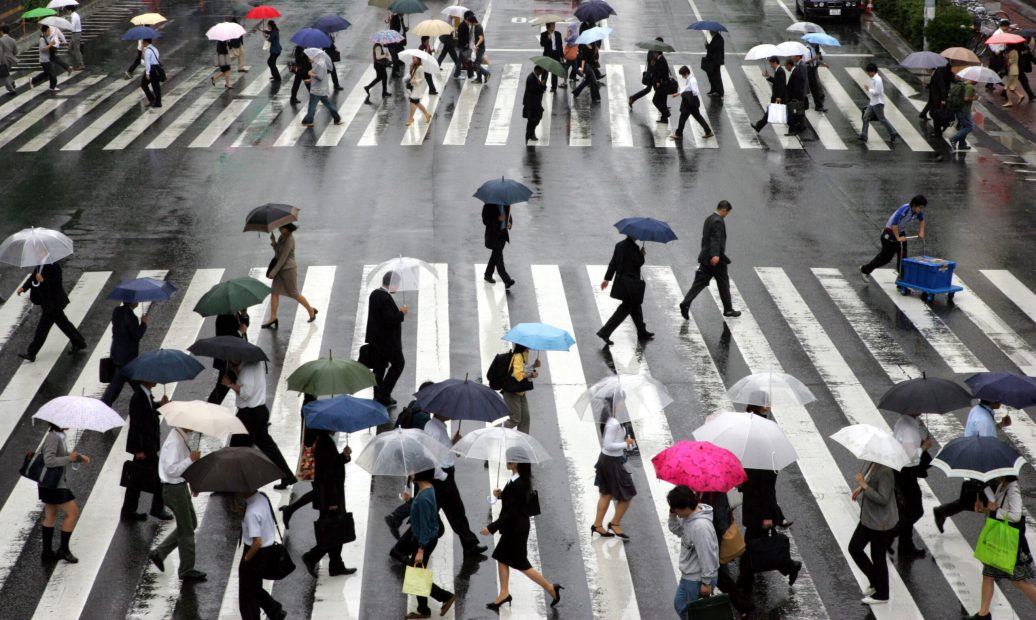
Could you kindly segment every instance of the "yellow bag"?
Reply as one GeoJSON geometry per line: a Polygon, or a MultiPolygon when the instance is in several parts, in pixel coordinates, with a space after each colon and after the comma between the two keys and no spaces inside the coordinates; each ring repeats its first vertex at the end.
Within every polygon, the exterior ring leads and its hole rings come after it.
{"type": "Polygon", "coordinates": [[[414,566],[407,565],[405,569],[402,591],[405,594],[426,597],[431,594],[433,579],[431,571],[419,564],[414,566]]]}
{"type": "Polygon", "coordinates": [[[744,538],[735,522],[731,521],[730,525],[721,538],[719,542],[719,560],[721,565],[729,562],[741,556],[746,551],[746,544],[744,538]]]}

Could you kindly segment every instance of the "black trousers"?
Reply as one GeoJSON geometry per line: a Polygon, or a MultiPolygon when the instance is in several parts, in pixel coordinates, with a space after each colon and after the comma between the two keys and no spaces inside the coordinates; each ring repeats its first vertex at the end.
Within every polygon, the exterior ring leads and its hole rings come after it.
{"type": "MultiPolygon", "coordinates": [[[[525,136],[526,140],[535,139],[536,137],[536,129],[540,122],[543,116],[542,111],[538,113],[529,113],[526,125],[526,134],[525,136]]],[[[557,78],[555,74],[554,78],[555,82],[557,78]]]]}
{"type": "Polygon", "coordinates": [[[271,76],[276,82],[280,82],[282,78],[280,73],[276,65],[277,60],[279,57],[280,53],[270,53],[267,61],[267,65],[270,70],[271,76]]]}
{"type": "Polygon", "coordinates": [[[825,95],[820,82],[819,75],[819,68],[815,65],[810,65],[807,69],[808,86],[813,99],[814,109],[819,109],[824,107],[825,95]]]}
{"type": "MultiPolygon", "coordinates": [[[[447,601],[454,595],[433,582],[431,592],[431,597],[441,604],[447,601]]],[[[430,566],[430,558],[438,543],[438,539],[434,538],[424,549],[422,564],[426,567],[430,566]]],[[[401,538],[407,540],[412,550],[410,565],[414,565],[413,555],[416,553],[417,546],[416,541],[409,529],[401,538]]],[[[429,613],[428,597],[423,597],[417,596],[417,610],[423,613],[429,613]]]]}
{"type": "Polygon", "coordinates": [[[380,82],[382,85],[382,96],[383,98],[388,96],[387,84],[388,76],[387,66],[382,64],[374,63],[374,67],[376,74],[375,79],[365,86],[368,91],[380,82]]]}
{"type": "Polygon", "coordinates": [[[132,75],[136,68],[141,64],[142,60],[142,53],[140,50],[136,50],[136,55],[134,59],[128,67],[126,72],[132,75]]]}
{"type": "Polygon", "coordinates": [[[28,346],[27,353],[32,356],[36,355],[44,344],[52,327],[56,325],[68,338],[72,346],[78,350],[86,347],[85,340],[65,314],[63,308],[52,308],[44,306],[40,306],[42,312],[33,339],[28,346]]]}
{"type": "Polygon", "coordinates": [[[331,77],[333,86],[335,90],[340,90],[341,88],[338,75],[335,66],[335,64],[332,60],[331,67],[329,73],[331,77]]]}
{"type": "Polygon", "coordinates": [[[700,103],[699,98],[689,93],[681,94],[681,102],[679,120],[676,135],[682,135],[688,117],[693,116],[698,123],[704,130],[706,134],[711,133],[711,128],[706,120],[702,115],[700,111],[700,103]]]}
{"type": "Polygon", "coordinates": [[[127,380],[121,371],[123,365],[114,365],[114,372],[111,380],[108,384],[102,396],[101,401],[110,406],[117,400],[127,380]]]}
{"type": "Polygon", "coordinates": [[[868,576],[871,585],[875,590],[873,597],[880,600],[887,600],[889,596],[889,580],[886,556],[891,540],[893,531],[883,531],[873,530],[859,524],[851,537],[848,548],[851,557],[863,573],[868,576]],[[864,550],[870,544],[870,552],[869,556],[864,550]]]}
{"type": "Polygon", "coordinates": [[[152,71],[149,77],[147,74],[142,76],[140,83],[141,88],[150,103],[154,105],[161,105],[161,86],[156,72],[152,71]]]}
{"type": "Polygon", "coordinates": [[[285,460],[279,448],[269,433],[268,428],[270,412],[264,404],[257,407],[238,409],[237,416],[242,422],[248,431],[248,435],[235,434],[231,436],[230,446],[249,446],[253,445],[261,451],[275,464],[285,472],[285,478],[294,478],[294,473],[285,460]]]}
{"type": "MultiPolygon", "coordinates": [[[[127,488],[125,493],[123,505],[121,510],[123,514],[132,514],[137,512],[141,491],[127,488]]],[[[164,502],[161,491],[152,495],[150,512],[153,514],[161,514],[164,510],[164,502]]],[[[147,454],[145,458],[141,462],[146,464],[154,469],[156,478],[159,462],[158,454],[147,454]]]]}
{"type": "Polygon", "coordinates": [[[57,80],[52,68],[50,61],[45,63],[40,63],[41,69],[41,73],[31,78],[31,84],[34,86],[41,83],[46,80],[49,80],[49,87],[54,89],[57,85],[57,80]]]}
{"type": "Polygon", "coordinates": [[[1018,78],[1020,83],[1027,94],[1030,100],[1036,98],[1032,90],[1028,80],[1027,74],[1024,72],[1019,72],[1018,78]]]}
{"type": "Polygon", "coordinates": [[[656,88],[651,101],[658,111],[662,120],[668,120],[670,113],[668,105],[668,96],[664,90],[656,88]]]}
{"type": "MultiPolygon", "coordinates": [[[[342,553],[343,545],[336,545],[329,547],[322,547],[316,543],[308,553],[310,557],[315,558],[315,562],[319,562],[325,554],[329,556],[330,568],[343,567],[342,553]]],[[[319,518],[324,518],[338,513],[334,511],[319,510],[319,518]]]]}
{"type": "Polygon", "coordinates": [[[639,99],[645,96],[652,91],[653,87],[652,85],[648,85],[644,87],[644,88],[630,96],[630,101],[635,102],[639,99]]]}
{"type": "Polygon", "coordinates": [[[862,267],[861,271],[865,274],[869,274],[876,269],[888,264],[894,257],[896,260],[896,269],[900,272],[902,258],[907,257],[907,242],[901,242],[896,239],[891,231],[887,229],[883,231],[880,240],[881,244],[881,248],[877,255],[867,264],[862,267]]]}
{"type": "Polygon", "coordinates": [[[720,65],[710,65],[710,68],[706,70],[706,74],[709,79],[710,87],[710,93],[715,93],[719,95],[723,95],[725,94],[720,65]]]}
{"type": "Polygon", "coordinates": [[[684,307],[689,307],[698,294],[707,287],[712,279],[716,281],[724,312],[733,310],[729,286],[729,279],[727,271],[727,265],[721,260],[719,264],[715,266],[705,263],[699,264],[694,280],[682,303],[684,307]]]}
{"type": "Polygon", "coordinates": [[[437,63],[441,65],[444,58],[449,55],[454,64],[454,71],[453,75],[456,76],[460,75],[461,69],[461,63],[459,59],[455,44],[443,44],[437,59],[437,63]]]}
{"type": "Polygon", "coordinates": [[[944,516],[948,518],[965,511],[973,511],[976,502],[982,495],[982,491],[985,485],[981,482],[970,480],[965,480],[962,484],[960,493],[958,499],[948,503],[940,505],[936,509],[944,516]]]}
{"type": "Polygon", "coordinates": [[[49,54],[52,65],[52,69],[56,70],[55,67],[60,67],[62,70],[67,72],[69,69],[69,65],[62,60],[57,53],[57,49],[52,47],[49,51],[49,54]]]}
{"type": "Polygon", "coordinates": [[[463,547],[466,551],[478,546],[478,537],[471,531],[465,509],[455,478],[455,467],[442,468],[447,477],[446,481],[432,480],[438,506],[448,521],[452,530],[456,533],[463,547]]]}
{"type": "Polygon", "coordinates": [[[270,618],[278,615],[282,607],[268,592],[263,589],[263,567],[267,561],[269,547],[261,549],[250,561],[244,561],[244,555],[249,547],[244,547],[241,561],[239,565],[239,610],[242,620],[261,620],[261,612],[265,612],[270,618]]]}
{"type": "Polygon", "coordinates": [[[375,376],[377,383],[374,389],[375,399],[386,400],[391,399],[391,394],[405,366],[405,361],[402,350],[384,350],[378,349],[374,352],[374,366],[371,370],[375,376]]]}
{"type": "MultiPolygon", "coordinates": [[[[492,249],[485,273],[485,277],[493,277],[494,269],[501,278],[505,284],[512,281],[506,270],[503,253],[503,243],[500,247],[492,249]]],[[[528,138],[529,134],[527,129],[526,137],[528,138]]]]}
{"type": "Polygon", "coordinates": [[[291,100],[298,100],[298,93],[302,85],[304,84],[308,92],[310,86],[304,82],[307,76],[305,74],[301,69],[297,69],[294,75],[295,75],[291,92],[291,100]]]}
{"type": "Polygon", "coordinates": [[[610,336],[613,332],[627,317],[631,318],[637,330],[638,334],[642,334],[647,331],[643,317],[642,304],[623,301],[614,312],[598,333],[606,338],[610,336]]]}
{"type": "Polygon", "coordinates": [[[893,538],[898,538],[899,549],[908,549],[915,548],[912,536],[914,524],[921,519],[924,513],[922,498],[922,494],[917,477],[911,473],[895,472],[896,483],[903,501],[899,508],[899,521],[892,535],[893,538]]]}
{"type": "Polygon", "coordinates": [[[207,398],[207,402],[214,404],[222,404],[230,390],[230,388],[222,383],[223,379],[229,376],[232,382],[236,381],[236,374],[232,372],[228,372],[225,366],[226,362],[221,362],[225,365],[221,368],[217,367],[219,372],[215,386],[207,398]]]}

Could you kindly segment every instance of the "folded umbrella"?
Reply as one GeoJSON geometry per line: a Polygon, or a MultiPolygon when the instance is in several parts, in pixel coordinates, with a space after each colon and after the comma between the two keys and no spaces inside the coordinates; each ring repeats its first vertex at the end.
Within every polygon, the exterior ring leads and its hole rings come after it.
{"type": "Polygon", "coordinates": [[[979,83],[995,84],[1002,82],[1001,78],[997,72],[982,66],[969,66],[957,72],[957,77],[961,79],[973,81],[979,83]]]}
{"type": "Polygon", "coordinates": [[[905,68],[914,69],[934,69],[948,64],[949,60],[939,54],[929,51],[921,51],[908,54],[899,65],[905,68]]]}
{"type": "Polygon", "coordinates": [[[267,203],[251,210],[247,216],[243,232],[255,231],[260,232],[271,232],[288,223],[297,221],[299,209],[291,205],[275,203],[267,203]]]}
{"type": "Polygon", "coordinates": [[[438,278],[438,274],[434,267],[428,263],[415,258],[401,256],[379,264],[371,272],[366,283],[371,289],[383,286],[385,274],[392,273],[389,287],[399,291],[416,291],[427,286],[431,286],[438,278]]]}
{"type": "Polygon", "coordinates": [[[786,30],[788,32],[817,33],[823,33],[826,31],[819,25],[812,22],[805,21],[803,22],[796,22],[789,26],[786,30]]]}
{"type": "Polygon", "coordinates": [[[602,0],[589,0],[576,8],[574,12],[575,17],[582,22],[596,22],[608,18],[609,15],[616,15],[614,9],[606,2],[602,0]]]}
{"type": "Polygon", "coordinates": [[[124,376],[134,381],[146,381],[158,384],[165,384],[194,379],[200,373],[204,370],[204,366],[195,358],[182,351],[171,349],[160,349],[142,354],[124,366],[120,370],[124,376]]]}
{"type": "Polygon", "coordinates": [[[747,474],[735,455],[730,451],[707,442],[695,442],[683,440],[664,450],[651,459],[658,479],[677,485],[685,485],[698,492],[726,492],[747,480],[747,474]]]}
{"type": "Polygon", "coordinates": [[[277,18],[282,16],[278,10],[269,6],[258,6],[253,8],[245,15],[245,19],[254,20],[277,18]]]}
{"type": "Polygon", "coordinates": [[[240,419],[229,410],[220,405],[198,400],[190,401],[171,401],[159,407],[159,411],[163,416],[169,426],[193,431],[203,434],[218,437],[234,434],[247,434],[248,431],[240,419]]]}
{"type": "Polygon", "coordinates": [[[272,482],[279,480],[284,476],[284,472],[255,447],[225,447],[199,459],[185,470],[183,476],[190,485],[192,492],[248,493],[255,491],[272,482]]]}
{"type": "Polygon", "coordinates": [[[517,181],[502,177],[498,179],[492,179],[483,183],[472,196],[486,204],[510,205],[527,202],[533,193],[531,189],[517,181]]]}
{"type": "Polygon", "coordinates": [[[566,330],[543,323],[521,323],[511,328],[501,339],[510,342],[522,345],[532,350],[543,351],[568,351],[575,342],[574,338],[566,330]]]}
{"type": "Polygon", "coordinates": [[[825,33],[807,33],[800,38],[808,43],[833,47],[840,47],[841,43],[834,37],[825,33]]]}
{"type": "Polygon", "coordinates": [[[206,36],[209,40],[220,41],[229,41],[243,37],[246,33],[245,29],[239,24],[232,22],[221,22],[213,26],[206,32],[206,36]]]}
{"type": "Polygon", "coordinates": [[[6,238],[0,245],[0,262],[20,267],[28,267],[54,263],[72,254],[73,250],[73,241],[62,233],[51,229],[32,227],[18,232],[6,238]]]}
{"type": "Polygon", "coordinates": [[[345,30],[352,25],[349,21],[341,17],[334,15],[327,15],[319,18],[313,23],[312,27],[327,33],[331,33],[345,30]]]}
{"type": "Polygon", "coordinates": [[[346,359],[322,358],[301,364],[287,379],[287,389],[316,396],[338,394],[353,394],[376,384],[373,372],[366,366],[356,361],[346,359]]]}
{"type": "Polygon", "coordinates": [[[906,415],[918,415],[924,413],[946,413],[971,406],[972,396],[962,386],[951,380],[939,378],[928,378],[924,373],[921,378],[910,379],[896,384],[886,391],[877,404],[877,408],[906,415]]]}
{"type": "Polygon", "coordinates": [[[73,30],[73,25],[67,20],[63,18],[55,16],[50,16],[39,20],[39,24],[43,24],[69,32],[73,30]]]}
{"type": "Polygon", "coordinates": [[[450,35],[454,31],[453,26],[440,19],[429,19],[420,22],[409,31],[416,36],[427,36],[436,38],[443,35],[450,35]]]}
{"type": "Polygon", "coordinates": [[[598,26],[590,28],[581,33],[574,42],[579,45],[587,45],[604,39],[608,37],[612,31],[612,28],[598,26]]]}
{"type": "Polygon", "coordinates": [[[746,60],[766,60],[774,56],[781,56],[782,52],[776,45],[770,44],[761,44],[753,47],[748,51],[744,58],[746,60]]]}
{"type": "Polygon", "coordinates": [[[491,423],[504,417],[510,416],[510,412],[500,395],[488,385],[466,379],[448,379],[426,387],[415,394],[416,402],[424,411],[437,414],[452,420],[473,420],[491,423]]]}
{"type": "Polygon", "coordinates": [[[831,435],[831,439],[842,445],[846,448],[860,460],[883,464],[895,470],[900,470],[909,463],[910,459],[902,444],[888,431],[866,424],[856,424],[844,428],[831,435]]]}
{"type": "Polygon", "coordinates": [[[391,420],[384,405],[371,399],[358,398],[347,394],[342,394],[333,398],[313,401],[302,406],[306,429],[324,430],[349,433],[390,423],[391,420]]]}
{"type": "Polygon", "coordinates": [[[597,422],[604,423],[609,416],[614,416],[618,422],[624,423],[651,415],[657,415],[673,401],[664,384],[648,375],[620,373],[608,376],[598,381],[581,394],[573,406],[580,418],[591,412],[597,422]]]}
{"type": "Polygon", "coordinates": [[[467,432],[453,447],[453,451],[463,457],[482,461],[496,460],[503,462],[526,463],[541,463],[551,458],[546,449],[532,436],[514,429],[501,426],[491,426],[467,432]]]}
{"type": "Polygon", "coordinates": [[[67,428],[103,432],[124,426],[125,422],[114,410],[99,399],[81,396],[60,396],[47,402],[34,414],[32,418],[53,424],[58,427],[63,429],[67,428]]]}
{"type": "Polygon", "coordinates": [[[981,372],[973,375],[965,379],[965,383],[970,387],[974,398],[1002,403],[1015,408],[1022,409],[1036,405],[1036,378],[1005,372],[981,372]]]}
{"type": "Polygon", "coordinates": [[[407,476],[422,471],[433,469],[445,461],[449,454],[448,448],[431,436],[419,429],[406,429],[398,428],[393,430],[379,434],[371,440],[355,460],[356,464],[373,475],[407,476]]]}
{"type": "Polygon", "coordinates": [[[52,8],[37,7],[23,13],[21,18],[25,20],[39,18],[56,15],[57,11],[52,8]]]}
{"type": "Polygon", "coordinates": [[[423,67],[430,71],[439,71],[439,66],[434,56],[424,51],[415,49],[408,49],[398,53],[398,57],[402,59],[411,58],[419,58],[423,67]]]}
{"type": "Polygon", "coordinates": [[[389,6],[389,10],[395,14],[407,14],[422,13],[429,10],[427,6],[420,0],[398,0],[389,6]]]}
{"type": "Polygon", "coordinates": [[[137,278],[120,281],[106,298],[108,300],[134,303],[169,300],[178,290],[168,281],[155,278],[137,278]]]}
{"type": "Polygon", "coordinates": [[[635,44],[637,48],[646,50],[664,52],[675,52],[675,48],[664,42],[655,40],[642,41],[635,44]]]}
{"type": "MultiPolygon", "coordinates": [[[[303,28],[295,33],[290,40],[297,45],[306,48],[318,48],[322,49],[331,47],[332,41],[330,37],[327,33],[315,28],[303,28]]],[[[402,39],[400,34],[400,41],[402,39]]]]}
{"type": "Polygon", "coordinates": [[[534,65],[544,68],[546,71],[563,79],[567,77],[567,69],[558,61],[556,59],[545,56],[535,56],[530,58],[534,65]]]}
{"type": "Polygon", "coordinates": [[[997,438],[991,437],[972,436],[957,438],[947,443],[932,461],[932,465],[942,470],[950,477],[960,477],[987,482],[1002,476],[1019,476],[1021,467],[1026,461],[1015,449],[997,438]]]}
{"type": "Polygon", "coordinates": [[[954,63],[980,65],[981,61],[975,53],[969,49],[962,47],[951,47],[940,52],[940,55],[954,63]]]}
{"type": "Polygon", "coordinates": [[[235,336],[219,336],[198,340],[187,349],[196,356],[209,357],[222,360],[248,362],[269,361],[264,351],[259,347],[235,336]]]}
{"type": "Polygon", "coordinates": [[[563,22],[567,20],[567,17],[556,14],[547,14],[543,15],[537,16],[529,20],[528,23],[531,26],[537,26],[552,23],[563,22]]]}
{"type": "Polygon", "coordinates": [[[699,21],[689,25],[687,29],[716,32],[728,32],[727,28],[719,22],[711,21],[699,21]]]}
{"type": "Polygon", "coordinates": [[[135,26],[124,33],[121,37],[122,40],[127,41],[153,40],[161,37],[160,32],[152,28],[145,26],[135,26]]]}
{"type": "Polygon", "coordinates": [[[693,435],[696,440],[708,442],[731,451],[740,461],[743,468],[777,471],[797,461],[797,454],[792,445],[778,425],[773,421],[753,413],[743,412],[720,412],[709,417],[706,423],[694,431],[693,435]]]}
{"type": "Polygon", "coordinates": [[[639,241],[651,241],[665,243],[676,240],[677,237],[668,224],[662,221],[647,217],[632,217],[622,219],[614,224],[620,233],[634,238],[639,241]]]}
{"type": "Polygon", "coordinates": [[[270,287],[257,279],[246,276],[229,280],[214,286],[200,298],[193,310],[202,316],[214,316],[222,314],[231,314],[237,311],[262,302],[272,291],[270,287]]]}
{"type": "Polygon", "coordinates": [[[727,392],[732,402],[747,405],[778,407],[787,406],[800,406],[813,402],[816,398],[804,384],[796,378],[790,375],[771,370],[766,372],[749,375],[736,382],[727,392]]]}
{"type": "Polygon", "coordinates": [[[167,18],[157,13],[147,13],[145,14],[137,15],[130,19],[131,24],[141,26],[152,26],[167,21],[167,18]]]}
{"type": "Polygon", "coordinates": [[[386,45],[398,43],[403,41],[403,35],[394,30],[381,30],[372,34],[369,40],[373,44],[379,44],[386,45]]]}
{"type": "Polygon", "coordinates": [[[778,56],[783,56],[787,57],[794,56],[802,56],[807,55],[808,51],[805,45],[798,41],[786,41],[776,45],[779,52],[778,56]]]}

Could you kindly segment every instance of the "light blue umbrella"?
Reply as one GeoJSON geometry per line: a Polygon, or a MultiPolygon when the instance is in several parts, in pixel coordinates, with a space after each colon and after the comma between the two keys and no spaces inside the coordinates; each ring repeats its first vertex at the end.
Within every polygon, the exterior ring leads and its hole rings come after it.
{"type": "Polygon", "coordinates": [[[815,33],[807,33],[800,38],[808,43],[832,47],[840,47],[841,45],[839,41],[834,37],[825,33],[813,32],[815,33]]]}
{"type": "Polygon", "coordinates": [[[371,35],[370,40],[372,44],[380,44],[384,45],[398,43],[403,41],[403,36],[398,32],[394,30],[380,30],[371,35]]]}
{"type": "Polygon", "coordinates": [[[605,39],[609,36],[612,31],[612,28],[598,26],[588,29],[578,36],[575,42],[577,44],[588,44],[605,39]]]}
{"type": "Polygon", "coordinates": [[[566,330],[544,323],[522,323],[515,326],[502,337],[503,340],[522,345],[532,350],[543,351],[568,351],[575,342],[574,338],[566,330]]]}
{"type": "Polygon", "coordinates": [[[325,430],[349,433],[389,423],[390,419],[385,406],[371,399],[358,398],[350,395],[340,395],[333,398],[313,401],[303,406],[303,412],[306,428],[316,430],[325,430]]]}

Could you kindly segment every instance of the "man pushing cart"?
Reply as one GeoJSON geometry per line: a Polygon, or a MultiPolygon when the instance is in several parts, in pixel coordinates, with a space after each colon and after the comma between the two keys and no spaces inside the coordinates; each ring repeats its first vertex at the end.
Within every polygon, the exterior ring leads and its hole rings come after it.
{"type": "Polygon", "coordinates": [[[925,196],[918,194],[912,198],[910,202],[897,208],[887,221],[880,237],[881,248],[879,252],[868,264],[861,266],[860,271],[864,276],[868,276],[876,269],[888,264],[895,257],[897,262],[897,271],[902,271],[902,261],[907,255],[907,242],[908,238],[905,233],[905,225],[914,221],[918,222],[918,230],[917,237],[923,240],[925,236],[925,229],[924,210],[927,204],[925,196]]]}

